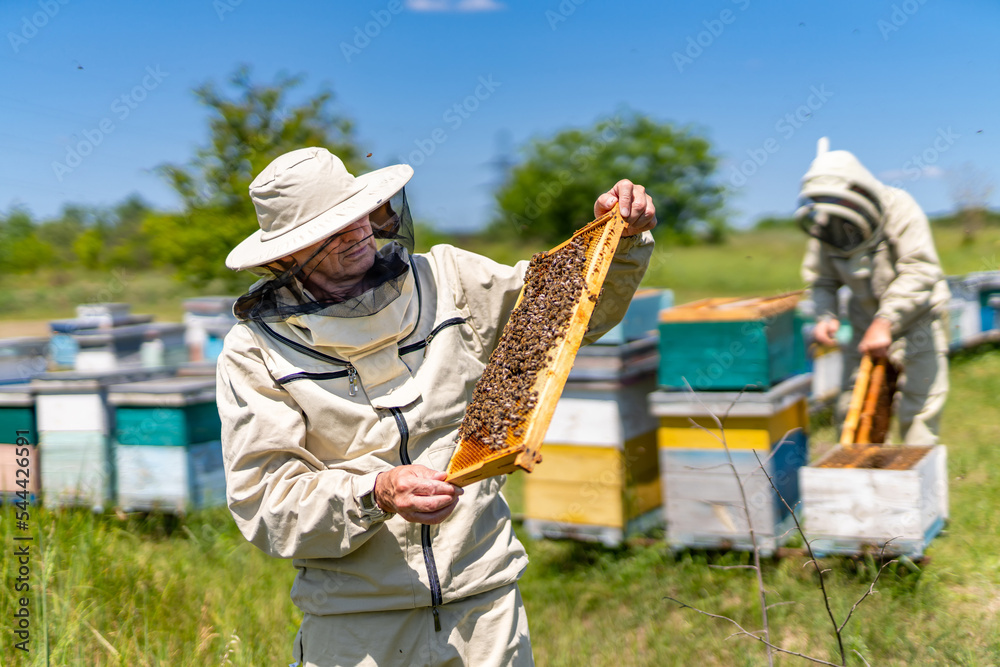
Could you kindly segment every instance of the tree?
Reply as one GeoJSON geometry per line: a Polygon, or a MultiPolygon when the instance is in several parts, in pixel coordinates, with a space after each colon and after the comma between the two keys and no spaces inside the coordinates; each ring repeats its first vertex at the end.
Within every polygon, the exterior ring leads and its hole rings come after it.
{"type": "Polygon", "coordinates": [[[638,114],[630,113],[600,121],[589,130],[568,129],[549,139],[534,140],[524,150],[525,160],[510,171],[496,195],[498,214],[490,227],[498,233],[515,233],[524,238],[540,238],[551,244],[563,240],[591,218],[595,198],[624,177],[646,186],[656,205],[659,224],[656,230],[658,236],[685,239],[700,237],[720,241],[726,228],[721,216],[724,188],[712,180],[719,159],[711,152],[709,142],[689,128],[678,128],[638,114]]]}
{"type": "Polygon", "coordinates": [[[38,238],[36,225],[27,211],[20,208],[14,208],[7,215],[0,218],[0,273],[31,273],[49,264],[55,255],[52,246],[38,238]]]}
{"type": "Polygon", "coordinates": [[[359,173],[361,166],[352,135],[352,122],[332,111],[333,92],[325,89],[298,104],[292,98],[292,91],[303,82],[301,77],[281,75],[270,85],[253,83],[250,68],[244,66],[236,70],[228,82],[228,90],[221,90],[211,83],[196,88],[195,95],[209,110],[209,141],[187,165],[164,164],[158,169],[182,200],[185,209],[177,215],[149,215],[142,228],[151,238],[150,250],[156,259],[177,267],[184,278],[199,285],[219,276],[234,284],[245,283],[245,277],[237,277],[224,266],[224,258],[233,247],[258,228],[254,210],[248,195],[248,187],[254,176],[277,156],[292,150],[309,146],[323,146],[341,158],[352,173],[359,173]]]}

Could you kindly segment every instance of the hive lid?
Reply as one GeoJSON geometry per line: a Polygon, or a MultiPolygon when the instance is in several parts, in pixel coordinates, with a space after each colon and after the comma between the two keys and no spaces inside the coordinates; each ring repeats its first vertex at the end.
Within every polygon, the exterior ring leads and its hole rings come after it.
{"type": "MultiPolygon", "coordinates": [[[[477,433],[460,442],[448,467],[446,481],[462,486],[494,476],[509,473],[519,469],[531,471],[541,459],[540,449],[554,411],[589,323],[591,315],[626,224],[616,208],[577,231],[568,241],[548,251],[547,255],[560,250],[577,239],[583,239],[586,259],[583,288],[571,308],[569,323],[564,335],[550,349],[547,362],[538,373],[533,389],[537,394],[535,405],[524,417],[522,435],[514,435],[514,428],[508,429],[506,442],[502,448],[494,450],[483,443],[477,433]]],[[[506,336],[516,336],[508,323],[501,335],[501,341],[506,336]]],[[[514,311],[522,306],[523,288],[514,311]]],[[[520,345],[525,341],[513,338],[520,345]]]]}
{"type": "Polygon", "coordinates": [[[738,321],[758,320],[776,316],[794,308],[804,291],[800,290],[771,297],[739,297],[709,298],[676,306],[660,313],[660,322],[738,321]]]}
{"type": "Polygon", "coordinates": [[[770,416],[801,400],[808,398],[812,387],[812,373],[804,373],[784,380],[765,392],[747,391],[743,392],[729,391],[655,391],[649,395],[650,412],[657,417],[679,416],[700,417],[714,414],[720,417],[728,412],[731,417],[751,417],[770,416]]]}
{"type": "Polygon", "coordinates": [[[166,377],[171,373],[168,369],[127,368],[119,369],[92,371],[59,371],[45,373],[32,380],[31,387],[37,394],[92,393],[105,389],[111,385],[132,381],[140,381],[160,377],[166,377]]]}
{"type": "Polygon", "coordinates": [[[172,407],[215,401],[216,381],[214,377],[168,377],[118,384],[109,387],[108,400],[112,405],[130,405],[172,407]]]}
{"type": "Polygon", "coordinates": [[[34,405],[34,391],[32,387],[29,383],[19,383],[15,384],[0,384],[0,407],[22,407],[34,405]]]}

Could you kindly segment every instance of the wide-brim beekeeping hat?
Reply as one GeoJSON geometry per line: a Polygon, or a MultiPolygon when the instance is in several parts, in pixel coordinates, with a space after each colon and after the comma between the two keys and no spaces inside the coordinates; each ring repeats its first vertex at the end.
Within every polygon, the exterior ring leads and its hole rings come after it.
{"type": "Polygon", "coordinates": [[[289,152],[273,160],[250,184],[249,190],[260,228],[231,251],[225,262],[230,269],[237,270],[264,265],[308,247],[344,229],[382,205],[403,188],[413,174],[413,168],[404,164],[390,166],[356,177],[350,174],[341,160],[324,148],[310,147],[289,152]]]}
{"type": "Polygon", "coordinates": [[[872,175],[852,153],[843,150],[829,151],[827,137],[819,140],[817,156],[802,180],[799,204],[795,217],[806,232],[844,254],[854,254],[870,247],[880,239],[884,220],[885,186],[872,175]]]}

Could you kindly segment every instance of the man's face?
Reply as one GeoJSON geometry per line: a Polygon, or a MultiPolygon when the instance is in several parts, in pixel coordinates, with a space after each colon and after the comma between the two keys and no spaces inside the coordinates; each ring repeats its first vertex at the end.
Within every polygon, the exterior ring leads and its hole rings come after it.
{"type": "Polygon", "coordinates": [[[290,255],[298,265],[304,267],[300,275],[307,281],[318,284],[328,290],[343,285],[350,285],[358,281],[373,265],[376,252],[376,246],[368,216],[367,215],[338,233],[311,246],[290,255]],[[326,241],[330,241],[316,256],[312,257],[326,241]]]}

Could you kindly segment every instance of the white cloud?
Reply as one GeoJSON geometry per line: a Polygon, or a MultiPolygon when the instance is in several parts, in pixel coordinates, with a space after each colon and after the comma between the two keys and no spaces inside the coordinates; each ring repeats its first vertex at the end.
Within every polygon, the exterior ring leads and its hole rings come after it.
{"type": "Polygon", "coordinates": [[[473,12],[494,11],[506,8],[503,4],[494,0],[406,0],[407,9],[417,12],[473,12]]]}

